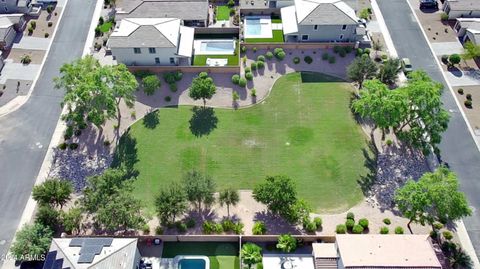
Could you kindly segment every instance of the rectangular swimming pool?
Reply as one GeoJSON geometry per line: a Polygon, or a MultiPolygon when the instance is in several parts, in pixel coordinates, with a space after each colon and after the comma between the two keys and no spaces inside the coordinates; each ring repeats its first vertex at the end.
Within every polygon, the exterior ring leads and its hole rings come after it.
{"type": "Polygon", "coordinates": [[[194,50],[195,48],[194,54],[199,55],[233,55],[235,52],[235,41],[233,40],[195,40],[194,43],[194,50]]]}
{"type": "Polygon", "coordinates": [[[209,269],[207,268],[206,267],[206,263],[204,259],[181,259],[178,263],[178,269],[209,269]]]}
{"type": "Polygon", "coordinates": [[[247,16],[245,17],[244,28],[244,34],[245,38],[272,38],[273,35],[272,30],[271,18],[268,16],[247,16]]]}

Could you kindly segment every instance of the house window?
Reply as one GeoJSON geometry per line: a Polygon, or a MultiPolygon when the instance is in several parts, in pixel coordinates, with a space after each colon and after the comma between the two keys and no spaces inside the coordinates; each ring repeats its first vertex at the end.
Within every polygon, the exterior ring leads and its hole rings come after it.
{"type": "Polygon", "coordinates": [[[339,40],[341,40],[342,41],[344,36],[342,35],[341,34],[339,40]]]}
{"type": "Polygon", "coordinates": [[[342,30],[346,30],[347,26],[348,25],[342,25],[342,30]]]}
{"type": "Polygon", "coordinates": [[[318,25],[314,25],[314,30],[318,30],[318,25]]]}
{"type": "Polygon", "coordinates": [[[160,60],[157,56],[155,59],[155,64],[160,64],[160,60]]]}
{"type": "Polygon", "coordinates": [[[170,64],[175,64],[175,60],[172,56],[170,59],[170,64]]]}
{"type": "Polygon", "coordinates": [[[302,41],[308,41],[309,37],[308,35],[302,35],[302,41]]]}
{"type": "Polygon", "coordinates": [[[149,53],[151,54],[155,54],[156,53],[156,49],[154,48],[149,48],[149,53]]]}
{"type": "Polygon", "coordinates": [[[141,54],[141,49],[139,48],[133,48],[135,54],[141,54]]]}

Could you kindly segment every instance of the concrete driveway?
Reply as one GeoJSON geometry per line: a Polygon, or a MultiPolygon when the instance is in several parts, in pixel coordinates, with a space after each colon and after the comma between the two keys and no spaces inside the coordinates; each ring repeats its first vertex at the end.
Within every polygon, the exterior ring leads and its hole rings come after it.
{"type": "Polygon", "coordinates": [[[51,39],[47,38],[24,36],[20,33],[19,33],[16,38],[12,47],[14,49],[20,49],[39,50],[47,50],[51,39]]]}
{"type": "Polygon", "coordinates": [[[437,56],[446,55],[450,55],[455,53],[460,54],[464,53],[463,52],[463,47],[461,43],[457,41],[453,42],[439,42],[431,43],[433,50],[437,56]]]}
{"type": "Polygon", "coordinates": [[[26,65],[20,63],[6,62],[0,74],[0,84],[5,84],[7,79],[16,80],[28,80],[33,81],[40,69],[40,65],[36,64],[32,64],[26,65]]]}

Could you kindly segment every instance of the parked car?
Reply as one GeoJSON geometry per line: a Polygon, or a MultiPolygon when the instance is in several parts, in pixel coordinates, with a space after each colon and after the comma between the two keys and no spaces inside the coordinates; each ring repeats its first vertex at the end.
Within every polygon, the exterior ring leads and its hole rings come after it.
{"type": "Polygon", "coordinates": [[[438,4],[437,0],[420,0],[420,9],[430,9],[428,8],[438,9],[438,4]]]}
{"type": "Polygon", "coordinates": [[[404,73],[406,74],[412,71],[413,71],[413,69],[409,58],[402,58],[401,62],[401,66],[404,73]]]}

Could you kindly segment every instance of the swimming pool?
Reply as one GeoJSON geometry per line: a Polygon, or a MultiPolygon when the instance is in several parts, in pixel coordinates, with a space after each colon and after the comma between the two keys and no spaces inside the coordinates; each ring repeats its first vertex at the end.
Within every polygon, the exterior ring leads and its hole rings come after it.
{"type": "Polygon", "coordinates": [[[247,16],[245,17],[244,26],[244,34],[245,38],[273,38],[271,19],[269,16],[247,16]]]}
{"type": "Polygon", "coordinates": [[[235,41],[233,40],[195,40],[194,42],[195,54],[198,55],[233,55],[235,51],[235,41]]]}
{"type": "Polygon", "coordinates": [[[206,256],[200,256],[186,255],[184,256],[182,255],[174,257],[174,262],[175,260],[177,264],[176,268],[181,269],[209,269],[210,267],[210,261],[208,257],[206,256]]]}

